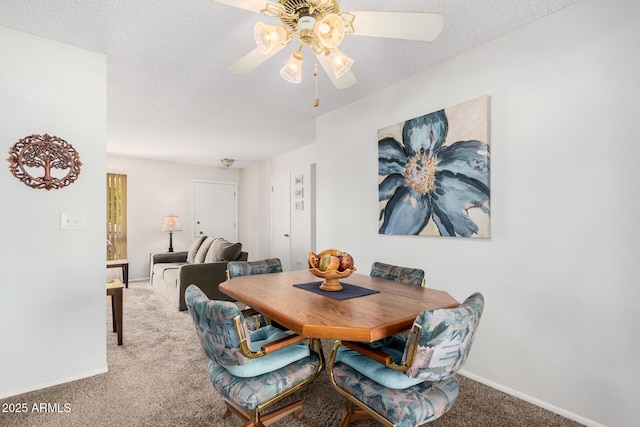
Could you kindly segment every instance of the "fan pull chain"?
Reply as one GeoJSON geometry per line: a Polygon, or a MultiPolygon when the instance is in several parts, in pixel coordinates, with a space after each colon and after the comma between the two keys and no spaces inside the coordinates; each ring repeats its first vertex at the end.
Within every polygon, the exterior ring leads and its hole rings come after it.
{"type": "Polygon", "coordinates": [[[318,107],[319,106],[318,87],[318,77],[317,79],[318,73],[318,66],[317,62],[315,62],[313,71],[315,80],[315,92],[316,96],[314,102],[314,107],[318,107]]]}

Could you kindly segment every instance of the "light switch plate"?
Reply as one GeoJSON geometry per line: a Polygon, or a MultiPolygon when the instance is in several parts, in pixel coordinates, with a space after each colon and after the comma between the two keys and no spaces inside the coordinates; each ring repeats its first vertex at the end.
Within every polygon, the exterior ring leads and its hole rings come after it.
{"type": "Polygon", "coordinates": [[[83,217],[82,213],[73,213],[73,214],[61,212],[60,219],[60,230],[80,230],[84,228],[83,217]]]}

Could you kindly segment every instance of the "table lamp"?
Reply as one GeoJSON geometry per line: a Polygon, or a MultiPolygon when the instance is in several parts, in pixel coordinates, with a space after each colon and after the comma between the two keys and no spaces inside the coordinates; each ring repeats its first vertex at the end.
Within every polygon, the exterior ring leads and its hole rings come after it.
{"type": "Polygon", "coordinates": [[[165,216],[163,220],[163,225],[162,223],[161,231],[166,232],[168,231],[170,236],[168,252],[174,252],[172,242],[172,235],[174,231],[181,231],[181,225],[180,227],[179,217],[171,215],[169,216],[165,216]]]}

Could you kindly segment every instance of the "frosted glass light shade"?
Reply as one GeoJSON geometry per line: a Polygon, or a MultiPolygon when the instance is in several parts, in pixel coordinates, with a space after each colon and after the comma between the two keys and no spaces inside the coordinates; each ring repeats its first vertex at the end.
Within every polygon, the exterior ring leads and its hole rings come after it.
{"type": "Polygon", "coordinates": [[[325,48],[332,49],[340,45],[340,44],[344,38],[345,33],[345,29],[343,21],[337,14],[332,13],[327,15],[316,23],[314,30],[316,36],[325,48]]]}
{"type": "Polygon", "coordinates": [[[269,26],[259,21],[254,28],[254,36],[257,47],[264,53],[269,53],[277,46],[280,44],[285,44],[287,37],[285,29],[280,26],[269,26]]]}
{"type": "Polygon", "coordinates": [[[334,48],[326,53],[327,59],[336,79],[338,79],[348,72],[351,67],[353,63],[353,60],[345,55],[336,48],[334,48]]]}
{"type": "Polygon", "coordinates": [[[303,54],[299,49],[293,52],[288,61],[282,68],[280,72],[281,76],[286,80],[292,83],[300,83],[302,80],[301,72],[302,73],[303,58],[303,54]]]}

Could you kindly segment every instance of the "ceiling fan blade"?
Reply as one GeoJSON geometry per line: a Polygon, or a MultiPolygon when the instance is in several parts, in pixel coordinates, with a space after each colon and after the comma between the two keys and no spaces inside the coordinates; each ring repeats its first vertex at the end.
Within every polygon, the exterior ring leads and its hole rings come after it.
{"type": "Polygon", "coordinates": [[[354,30],[354,35],[390,38],[425,41],[432,41],[439,35],[443,28],[443,16],[437,13],[415,12],[387,12],[365,11],[348,11],[355,16],[353,24],[354,30]]]}
{"type": "Polygon", "coordinates": [[[232,74],[241,75],[246,74],[256,68],[282,49],[285,45],[278,45],[273,50],[268,53],[264,53],[257,47],[232,65],[226,70],[232,74]]]}
{"type": "Polygon", "coordinates": [[[336,79],[325,55],[323,54],[316,54],[316,57],[330,79],[334,85],[338,89],[346,89],[351,87],[357,83],[354,73],[350,70],[338,79],[336,79]]]}
{"type": "Polygon", "coordinates": [[[239,8],[258,13],[265,8],[266,4],[266,0],[212,0],[217,3],[224,4],[234,7],[239,8]]]}

